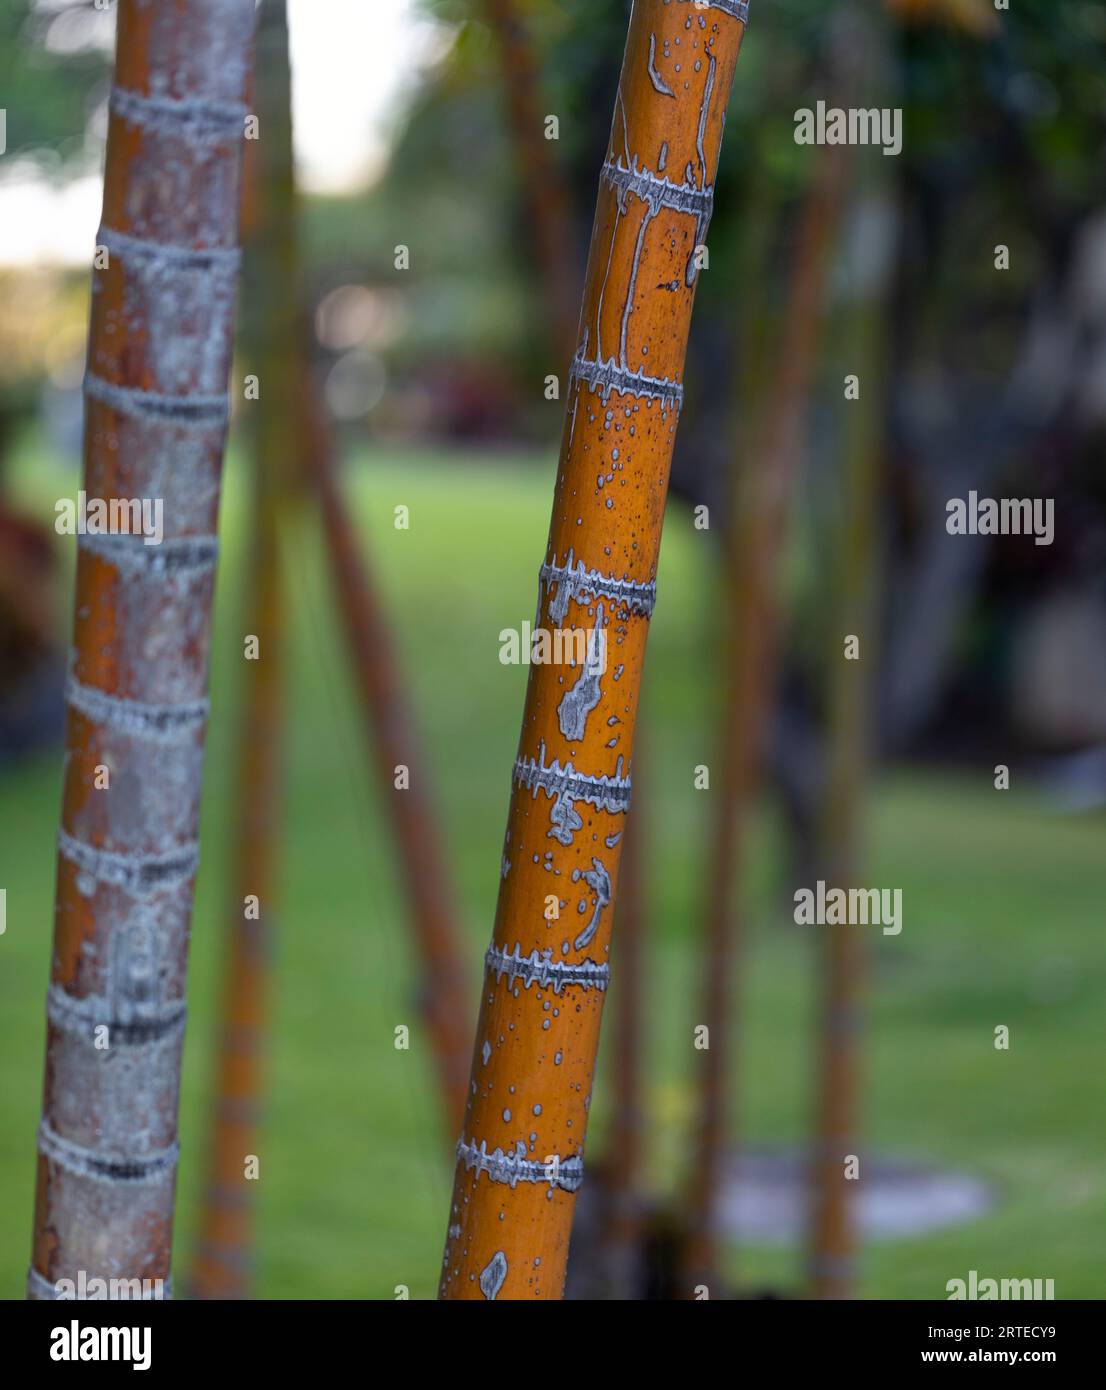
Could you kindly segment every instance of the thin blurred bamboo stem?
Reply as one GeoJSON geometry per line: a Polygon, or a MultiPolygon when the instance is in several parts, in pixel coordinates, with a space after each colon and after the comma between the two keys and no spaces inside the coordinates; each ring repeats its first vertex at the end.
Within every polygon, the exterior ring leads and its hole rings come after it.
{"type": "Polygon", "coordinates": [[[823,149],[803,203],[784,320],[771,358],[773,367],[765,382],[767,354],[758,342],[750,375],[766,389],[749,391],[752,398],[765,400],[752,432],[745,466],[733,468],[733,528],[725,579],[729,622],[723,645],[723,715],[719,741],[722,757],[710,843],[709,896],[703,960],[703,1017],[710,1043],[703,1053],[689,1199],[688,1238],[684,1264],[685,1293],[718,1280],[715,1221],[736,1060],[734,1048],[741,1011],[734,998],[734,975],[742,949],[747,836],[769,729],[771,697],[777,674],[782,624],[780,574],[820,338],[830,265],[842,208],[848,162],[844,146],[823,149]]]}
{"type": "Polygon", "coordinates": [[[315,400],[309,471],[321,509],[334,588],[360,693],[362,712],[374,754],[378,781],[386,795],[421,965],[420,1008],[428,1027],[446,1124],[450,1131],[459,1126],[467,1088],[473,1021],[464,961],[456,892],[451,882],[434,808],[428,764],[400,678],[394,645],[365,555],[356,535],[336,477],[332,435],[315,400]],[[396,786],[402,768],[408,770],[407,786],[396,786]]]}
{"type": "MultiPolygon", "coordinates": [[[[869,757],[868,722],[871,675],[877,653],[873,597],[876,569],[875,519],[880,471],[882,393],[880,389],[884,305],[879,298],[860,302],[855,308],[850,361],[862,381],[861,398],[847,407],[842,535],[835,588],[837,595],[837,649],[831,654],[826,783],[819,830],[818,871],[828,889],[857,887],[861,817],[869,757]],[[860,637],[860,660],[845,660],[841,644],[847,635],[860,637]]],[[[819,927],[819,984],[809,1277],[813,1293],[820,1298],[848,1298],[855,1286],[853,1197],[856,1183],[846,1170],[853,1157],[859,1162],[859,1112],[864,945],[857,925],[846,922],[819,927]]]]}
{"type": "Polygon", "coordinates": [[[567,372],[576,348],[581,280],[575,257],[571,193],[562,168],[553,155],[554,143],[545,136],[545,120],[537,101],[542,87],[539,65],[516,0],[484,0],[487,14],[500,43],[504,83],[516,156],[516,166],[522,186],[528,224],[534,244],[551,334],[561,372],[567,372]]]}
{"type": "Polygon", "coordinates": [[[645,883],[649,840],[648,807],[648,779],[643,775],[642,736],[639,730],[635,766],[634,804],[627,814],[620,873],[618,903],[613,932],[613,957],[618,974],[611,1005],[614,1016],[613,1118],[606,1171],[610,1202],[606,1213],[605,1246],[610,1277],[610,1297],[623,1299],[634,1298],[640,1284],[645,1230],[642,1163],[645,1110],[646,1038],[643,1026],[643,1011],[648,892],[645,883]]]}
{"type": "Polygon", "coordinates": [[[235,887],[229,911],[228,958],[220,1007],[208,1171],[191,1283],[193,1297],[228,1299],[250,1297],[255,1273],[254,1192],[259,1160],[272,943],[278,887],[275,876],[281,805],[285,626],[280,527],[299,460],[297,401],[299,363],[296,356],[298,264],[291,116],[291,82],[285,0],[267,0],[259,11],[254,100],[263,138],[249,144],[245,173],[242,223],[246,248],[242,322],[243,358],[260,385],[258,399],[248,405],[251,480],[250,535],[242,634],[258,638],[257,659],[246,660],[240,708],[233,873],[235,887]]]}
{"type": "MultiPolygon", "coordinates": [[[[852,254],[842,360],[859,383],[859,395],[843,404],[841,512],[830,584],[832,614],[829,629],[826,769],[817,831],[816,870],[828,889],[857,887],[861,851],[863,802],[870,758],[869,721],[873,678],[878,658],[875,593],[878,570],[876,527],[884,435],[887,281],[897,229],[897,212],[884,159],[857,157],[853,211],[866,213],[854,223],[868,234],[865,255],[852,254]],[[859,659],[847,659],[843,645],[849,636],[859,639],[859,659]]],[[[858,924],[843,923],[819,926],[814,1130],[811,1163],[808,1285],[816,1298],[848,1298],[855,1290],[855,1191],[863,1176],[859,1140],[865,947],[858,924]]],[[[882,106],[888,63],[886,27],[878,13],[850,5],[837,16],[840,69],[873,105],[882,106]]]]}

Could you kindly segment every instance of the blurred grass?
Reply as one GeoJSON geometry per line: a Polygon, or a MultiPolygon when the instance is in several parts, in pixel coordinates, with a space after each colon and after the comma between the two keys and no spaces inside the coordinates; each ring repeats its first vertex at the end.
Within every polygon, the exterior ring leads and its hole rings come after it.
{"type": "MultiPolygon", "coordinates": [[[[871,796],[869,883],[903,888],[904,930],[897,939],[874,935],[866,1107],[871,1148],[964,1167],[994,1181],[1002,1199],[983,1220],[938,1235],[868,1247],[862,1292],[871,1297],[943,1297],[946,1280],[967,1273],[1055,1278],[1058,1297],[1102,1297],[1101,1231],[1106,1213],[1106,1147],[1101,1080],[1106,971],[1102,931],[1102,818],[1050,817],[1015,766],[1009,793],[994,792],[989,776],[892,775],[871,796]],[[1009,1052],[992,1047],[997,1024],[1011,1028],[1009,1052]]],[[[291,628],[286,837],[283,845],[268,1115],[258,1187],[260,1297],[391,1297],[401,1284],[417,1299],[434,1294],[452,1169],[413,996],[415,982],[387,821],[368,771],[360,719],[335,626],[319,534],[307,502],[295,508],[285,534],[291,628]],[[411,1025],[411,1051],[393,1050],[393,1028],[411,1025]]],[[[532,619],[554,464],[453,454],[418,456],[377,449],[359,455],[349,490],[395,625],[438,788],[474,974],[491,927],[509,782],[526,672],[498,663],[499,630],[532,619]],[[410,507],[410,530],[394,529],[393,507],[410,507]]],[[[693,790],[693,766],[712,761],[717,715],[709,628],[717,610],[708,540],[675,508],[668,519],[647,678],[644,724],[650,762],[650,1160],[652,1184],[667,1192],[679,1178],[690,1120],[705,818],[711,794],[693,790]]],[[[28,1254],[61,764],[55,749],[0,780],[0,885],[8,889],[7,929],[0,951],[0,1297],[21,1297],[28,1254]]],[[[183,1292],[199,1194],[213,1009],[224,933],[236,699],[245,624],[238,600],[245,512],[234,466],[225,505],[209,736],[183,1097],[176,1281],[183,1292]]],[[[742,1131],[755,1142],[801,1141],[809,1120],[811,950],[780,909],[778,830],[767,813],[755,829],[749,961],[742,988],[747,1050],[740,1077],[742,1131]]],[[[78,484],[35,448],[26,450],[17,472],[18,491],[45,515],[78,484]]],[[[801,1267],[797,1251],[733,1251],[732,1273],[759,1284],[793,1285],[801,1267]]],[[[598,1085],[589,1150],[601,1150],[610,1095],[598,1085]]]]}

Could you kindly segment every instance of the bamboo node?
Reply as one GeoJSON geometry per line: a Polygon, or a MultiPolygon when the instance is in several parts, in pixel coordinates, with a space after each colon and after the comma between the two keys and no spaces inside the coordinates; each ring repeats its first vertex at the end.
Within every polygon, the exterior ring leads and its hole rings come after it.
{"type": "Polygon", "coordinates": [[[128,1018],[116,1017],[113,1002],[100,996],[75,997],[56,984],[51,984],[47,996],[47,1020],[57,1030],[95,1046],[95,1029],[107,1027],[110,1045],[138,1046],[158,1041],[175,1033],[183,1033],[187,1009],[183,1001],[134,1007],[128,1018]]]}
{"type": "Polygon", "coordinates": [[[144,258],[156,261],[168,261],[182,269],[208,270],[221,269],[232,275],[237,275],[241,260],[241,250],[237,247],[194,248],[137,236],[102,224],[97,233],[96,244],[108,250],[109,254],[127,257],[144,258]]]}
{"type": "Polygon", "coordinates": [[[593,569],[586,569],[583,560],[575,561],[574,551],[570,549],[563,564],[557,564],[556,556],[539,570],[539,583],[543,590],[556,586],[558,592],[549,605],[550,620],[559,626],[565,619],[570,601],[582,602],[586,594],[595,599],[605,598],[613,604],[645,617],[651,616],[656,601],[656,581],[646,582],[616,578],[593,569]]]}
{"type": "Polygon", "coordinates": [[[107,1156],[87,1147],[63,1138],[43,1119],[38,1129],[38,1152],[50,1162],[78,1176],[109,1184],[124,1183],[143,1183],[157,1180],[176,1169],[180,1147],[175,1141],[169,1148],[140,1156],[107,1156]]]}
{"type": "Polygon", "coordinates": [[[525,1144],[519,1141],[515,1152],[506,1151],[498,1147],[489,1153],[486,1141],[482,1140],[479,1147],[462,1139],[457,1145],[457,1157],[467,1171],[476,1170],[477,1176],[484,1172],[491,1181],[508,1185],[513,1189],[520,1182],[537,1184],[547,1182],[551,1189],[556,1188],[575,1193],[583,1182],[583,1161],[577,1154],[561,1158],[558,1154],[542,1160],[527,1159],[525,1144]]]}
{"type": "Polygon", "coordinates": [[[130,89],[113,86],[109,100],[109,110],[129,124],[158,133],[168,133],[203,142],[221,142],[244,137],[248,107],[239,103],[219,103],[195,98],[181,99],[148,96],[130,89]]]}
{"type": "Polygon", "coordinates": [[[166,854],[138,855],[105,850],[78,840],[63,829],[58,830],[58,851],[82,873],[97,883],[104,883],[120,887],[133,896],[139,897],[149,895],[164,887],[187,881],[195,874],[198,863],[199,844],[194,842],[166,854]]]}
{"type": "Polygon", "coordinates": [[[204,429],[225,426],[229,419],[229,397],[227,393],[204,396],[174,396],[148,391],[141,388],[121,386],[110,382],[89,371],[85,374],[84,391],[87,396],[108,406],[119,414],[137,419],[165,421],[177,426],[204,429]]]}
{"type": "Polygon", "coordinates": [[[599,393],[605,404],[613,392],[659,401],[663,410],[679,409],[683,401],[683,386],[677,381],[649,376],[641,369],[635,371],[620,365],[616,359],[593,360],[578,353],[573,362],[570,373],[570,388],[575,381],[585,382],[593,391],[599,393]]]}
{"type": "Polygon", "coordinates": [[[556,962],[551,959],[551,951],[540,953],[536,948],[527,956],[521,955],[521,943],[516,943],[511,953],[493,944],[486,953],[485,962],[487,969],[495,974],[498,982],[507,974],[509,987],[513,988],[517,980],[522,980],[526,989],[535,983],[558,994],[568,985],[605,990],[609,982],[609,968],[607,964],[589,960],[577,963],[556,962]]]}
{"type": "MultiPolygon", "coordinates": [[[[712,213],[714,189],[712,185],[704,189],[677,184],[639,164],[635,155],[630,167],[608,160],[602,167],[600,180],[622,197],[630,191],[649,206],[651,215],[656,216],[663,208],[697,217],[701,225],[709,221],[712,213]]],[[[702,240],[701,231],[697,236],[697,242],[702,240]]]]}
{"type": "Polygon", "coordinates": [[[129,737],[161,742],[187,742],[204,727],[208,714],[208,700],[176,704],[155,705],[107,694],[98,688],[84,685],[70,674],[66,687],[66,704],[92,722],[129,737]]]}
{"type": "Polygon", "coordinates": [[[545,761],[546,750],[544,740],[539,744],[539,758],[526,757],[517,759],[513,771],[514,787],[532,791],[534,798],[541,790],[556,801],[550,816],[554,828],[548,833],[564,845],[571,845],[573,835],[583,824],[573,807],[576,801],[584,801],[609,814],[625,813],[629,808],[631,793],[631,778],[621,775],[623,757],[617,758],[617,774],[596,776],[577,772],[570,759],[563,767],[557,758],[547,765],[545,761]]]}
{"type": "Polygon", "coordinates": [[[184,537],[172,540],[164,539],[156,545],[149,545],[143,536],[123,534],[103,534],[84,532],[77,539],[78,548],[94,555],[128,574],[161,574],[200,573],[214,569],[218,554],[218,542],[215,536],[184,537]]]}

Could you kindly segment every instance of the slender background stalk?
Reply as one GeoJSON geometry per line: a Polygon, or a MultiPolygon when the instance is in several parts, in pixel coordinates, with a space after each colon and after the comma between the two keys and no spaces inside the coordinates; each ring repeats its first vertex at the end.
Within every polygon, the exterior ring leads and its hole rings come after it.
{"type": "Polygon", "coordinates": [[[247,1176],[248,1161],[259,1161],[271,956],[278,887],[275,874],[280,830],[284,662],[283,568],[280,552],[280,522],[302,453],[302,424],[298,407],[302,363],[295,351],[300,322],[286,0],[266,0],[259,10],[253,107],[260,124],[260,140],[248,144],[243,205],[244,264],[241,362],[247,374],[258,378],[259,396],[244,406],[251,472],[250,534],[242,635],[258,638],[257,658],[245,661],[239,721],[234,887],[229,908],[228,956],[219,1026],[208,1174],[191,1292],[195,1297],[242,1298],[252,1293],[255,1264],[254,1197],[259,1170],[247,1176]]]}

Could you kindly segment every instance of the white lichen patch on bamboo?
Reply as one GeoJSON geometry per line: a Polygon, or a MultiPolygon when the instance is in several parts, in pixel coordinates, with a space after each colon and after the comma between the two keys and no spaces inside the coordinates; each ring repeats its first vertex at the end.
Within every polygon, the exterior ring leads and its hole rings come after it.
{"type": "Polygon", "coordinates": [[[558,707],[558,720],[562,735],[569,743],[584,739],[588,716],[598,705],[602,696],[601,677],[606,668],[606,640],[604,607],[600,602],[596,607],[595,625],[589,631],[585,661],[580,675],[576,682],[564,695],[558,707]]]}
{"type": "Polygon", "coordinates": [[[573,944],[575,950],[582,950],[592,941],[599,927],[602,913],[610,904],[612,896],[612,886],[609,873],[601,861],[593,857],[591,870],[584,870],[581,876],[594,893],[596,900],[591,918],[586,926],[576,938],[573,944]]]}
{"type": "Polygon", "coordinates": [[[467,1171],[485,1175],[493,1182],[508,1185],[513,1189],[520,1183],[541,1184],[546,1182],[551,1190],[559,1188],[568,1192],[576,1192],[582,1184],[584,1172],[582,1159],[577,1155],[562,1157],[553,1155],[542,1161],[526,1158],[526,1144],[518,1140],[514,1153],[499,1147],[489,1152],[486,1141],[481,1141],[479,1145],[462,1140],[457,1145],[457,1158],[467,1171]]]}
{"type": "Polygon", "coordinates": [[[485,1298],[490,1301],[495,1300],[506,1279],[508,1271],[508,1263],[504,1252],[500,1250],[496,1252],[492,1259],[480,1274],[479,1281],[481,1290],[485,1298]]]}
{"type": "Polygon", "coordinates": [[[656,583],[617,578],[585,567],[583,560],[576,561],[574,553],[570,548],[563,564],[558,564],[556,556],[539,570],[542,603],[548,594],[548,610],[550,622],[559,627],[567,615],[569,602],[582,603],[587,596],[597,599],[605,598],[619,609],[649,617],[653,612],[656,596],[656,583]]]}
{"type": "Polygon", "coordinates": [[[650,79],[655,89],[661,94],[675,99],[675,92],[663,81],[655,66],[656,50],[656,35],[650,33],[650,48],[648,69],[650,79]]]}
{"type": "Polygon", "coordinates": [[[505,974],[512,989],[519,980],[527,990],[534,984],[558,994],[567,986],[605,990],[609,982],[609,965],[589,960],[577,963],[555,962],[550,949],[540,952],[536,948],[527,956],[522,955],[521,943],[516,943],[511,953],[494,945],[486,952],[485,967],[495,975],[498,983],[505,974]]]}

